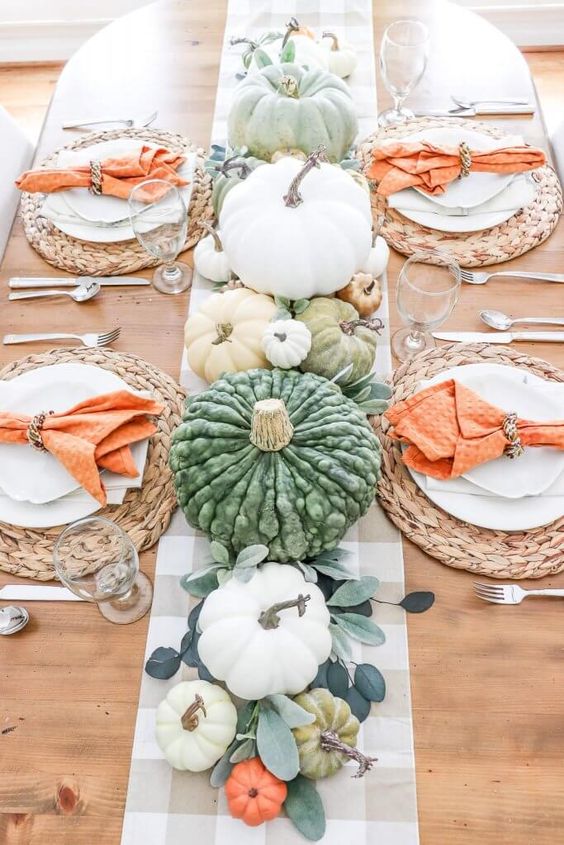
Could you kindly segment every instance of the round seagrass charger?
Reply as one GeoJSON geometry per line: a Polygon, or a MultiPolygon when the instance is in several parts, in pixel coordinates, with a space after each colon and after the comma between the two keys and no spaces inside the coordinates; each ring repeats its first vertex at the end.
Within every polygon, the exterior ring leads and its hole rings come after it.
{"type": "MultiPolygon", "coordinates": [[[[417,486],[402,461],[400,446],[386,435],[387,423],[383,417],[372,420],[383,447],[382,474],[378,490],[380,503],[394,524],[413,542],[431,556],[445,564],[495,578],[515,579],[538,578],[564,570],[564,516],[549,525],[522,532],[508,532],[485,529],[463,522],[447,513],[431,502],[417,486]]],[[[512,349],[484,344],[461,345],[451,344],[424,353],[398,367],[393,376],[393,403],[403,400],[416,392],[419,382],[455,366],[488,362],[526,369],[547,380],[564,382],[564,372],[541,359],[530,357],[512,349]]]]}
{"type": "MultiPolygon", "coordinates": [[[[38,367],[64,363],[82,363],[96,366],[115,372],[134,390],[150,392],[153,397],[164,405],[164,409],[157,421],[158,429],[150,440],[142,487],[128,491],[122,504],[107,507],[97,512],[116,522],[128,534],[139,551],[150,548],[166,529],[177,504],[172,474],[168,466],[168,457],[172,434],[181,419],[186,392],[166,373],[137,356],[103,349],[57,349],[24,358],[10,364],[0,371],[0,379],[8,380],[38,367]]],[[[62,528],[27,529],[0,522],[0,569],[19,576],[43,580],[53,579],[52,551],[55,540],[62,528]]]]}
{"type": "MultiPolygon", "coordinates": [[[[389,208],[385,199],[372,190],[371,199],[374,220],[378,223],[383,219],[380,233],[390,246],[402,254],[409,255],[419,251],[440,250],[448,251],[463,267],[469,268],[492,265],[518,257],[537,246],[549,237],[556,226],[562,209],[562,190],[557,176],[552,167],[546,165],[532,172],[532,178],[536,181],[538,188],[535,198],[531,204],[521,209],[508,220],[501,224],[481,231],[464,233],[447,233],[425,227],[406,218],[398,210],[389,208]]],[[[490,124],[457,118],[416,118],[405,125],[380,129],[369,136],[358,146],[357,154],[364,168],[369,164],[372,147],[383,140],[397,138],[429,128],[461,126],[499,139],[506,134],[504,130],[490,124]]]]}
{"type": "MultiPolygon", "coordinates": [[[[26,237],[35,250],[50,264],[63,270],[79,275],[97,276],[126,274],[157,265],[160,260],[151,257],[139,244],[136,239],[112,243],[99,243],[77,239],[63,233],[49,220],[41,216],[41,211],[44,195],[23,192],[21,202],[21,214],[26,237]]],[[[195,152],[196,158],[188,217],[188,227],[184,250],[194,246],[205,233],[201,222],[211,222],[214,214],[211,198],[212,194],[212,179],[204,170],[205,152],[179,134],[148,128],[130,128],[92,133],[85,135],[65,146],[65,149],[79,149],[104,141],[127,137],[140,139],[164,146],[174,152],[181,153],[195,152]]],[[[41,166],[53,166],[56,160],[57,151],[41,162],[41,166]]]]}

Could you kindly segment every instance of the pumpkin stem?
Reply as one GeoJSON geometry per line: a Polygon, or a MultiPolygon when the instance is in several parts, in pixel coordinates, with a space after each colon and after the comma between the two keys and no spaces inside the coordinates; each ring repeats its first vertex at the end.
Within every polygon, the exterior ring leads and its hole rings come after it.
{"type": "Polygon", "coordinates": [[[291,442],[294,430],[285,405],[281,399],[265,399],[256,402],[253,409],[250,438],[251,443],[264,452],[273,452],[281,450],[291,442]]]}
{"type": "Polygon", "coordinates": [[[251,168],[244,160],[241,156],[237,154],[225,160],[214,168],[214,172],[226,176],[228,176],[231,171],[239,170],[239,177],[244,180],[248,177],[251,172],[251,168]]]}
{"type": "Polygon", "coordinates": [[[194,701],[187,709],[181,718],[181,722],[183,729],[191,732],[199,725],[199,717],[196,712],[200,709],[205,717],[208,717],[204,703],[204,699],[198,694],[196,694],[194,701]]]}
{"type": "Polygon", "coordinates": [[[287,338],[287,334],[283,332],[279,332],[281,333],[274,333],[274,337],[276,337],[280,342],[284,342],[287,338]]]}
{"type": "Polygon", "coordinates": [[[358,750],[342,742],[334,731],[326,730],[321,733],[320,738],[320,745],[322,750],[329,752],[340,752],[350,759],[354,760],[360,765],[357,773],[352,777],[359,778],[371,769],[377,758],[368,757],[358,750]]]}
{"type": "Polygon", "coordinates": [[[282,43],[281,48],[283,49],[286,45],[289,39],[293,33],[299,32],[300,28],[300,24],[296,17],[291,17],[286,26],[286,31],[282,43]]]}
{"type": "Polygon", "coordinates": [[[230,335],[232,334],[233,328],[232,324],[228,323],[217,323],[216,326],[217,337],[213,342],[212,340],[212,345],[219,345],[225,342],[231,342],[230,335]]]}
{"type": "Polygon", "coordinates": [[[301,183],[305,177],[314,167],[319,168],[321,163],[328,161],[325,154],[326,150],[325,146],[320,146],[309,155],[300,170],[292,181],[289,187],[288,192],[283,198],[286,207],[294,208],[300,205],[304,201],[299,192],[301,183]]]}
{"type": "Polygon", "coordinates": [[[376,283],[376,279],[372,278],[371,282],[366,286],[363,289],[363,293],[366,295],[370,295],[372,292],[374,288],[376,283]]]}
{"type": "Polygon", "coordinates": [[[322,33],[322,38],[331,38],[332,42],[331,51],[339,51],[340,47],[337,35],[332,32],[326,31],[322,33]]]}
{"type": "Polygon", "coordinates": [[[378,335],[384,326],[382,319],[373,317],[368,320],[361,319],[349,321],[342,321],[339,323],[340,327],[344,334],[351,336],[353,335],[357,327],[364,327],[376,332],[378,335]]]}
{"type": "Polygon", "coordinates": [[[201,224],[202,228],[213,238],[214,242],[214,247],[216,252],[222,252],[223,250],[222,243],[218,234],[214,227],[207,222],[202,220],[201,224]]]}
{"type": "Polygon", "coordinates": [[[231,46],[235,46],[241,44],[247,44],[250,48],[253,53],[257,48],[258,50],[259,44],[255,41],[246,37],[232,37],[229,42],[231,46]]]}
{"type": "Polygon", "coordinates": [[[259,793],[257,789],[254,787],[252,787],[252,788],[248,790],[248,796],[251,798],[255,798],[257,797],[259,793]]]}
{"type": "Polygon", "coordinates": [[[306,610],[306,604],[311,598],[310,594],[306,595],[299,594],[296,599],[286,601],[274,604],[269,608],[261,613],[258,621],[265,630],[278,628],[280,623],[279,612],[282,610],[297,607],[299,616],[303,616],[306,610]]]}
{"type": "Polygon", "coordinates": [[[299,88],[298,83],[294,77],[289,75],[284,75],[279,79],[278,91],[288,97],[298,99],[299,97],[299,88]]]}

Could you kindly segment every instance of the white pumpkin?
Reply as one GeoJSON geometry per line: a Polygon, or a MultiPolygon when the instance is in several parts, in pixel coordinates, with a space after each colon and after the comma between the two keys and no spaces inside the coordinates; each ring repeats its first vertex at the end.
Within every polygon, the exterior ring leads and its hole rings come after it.
{"type": "Polygon", "coordinates": [[[366,259],[372,243],[370,199],[365,190],[340,168],[319,161],[319,153],[312,153],[304,164],[288,156],[272,164],[265,164],[253,171],[245,181],[233,187],[224,200],[220,216],[223,247],[233,270],[245,284],[261,292],[286,297],[292,300],[328,295],[343,287],[366,259]]]}
{"type": "Polygon", "coordinates": [[[310,67],[318,67],[326,70],[329,69],[329,57],[327,51],[313,39],[303,34],[297,33],[289,37],[295,47],[295,57],[293,63],[310,67]]]}
{"type": "Polygon", "coordinates": [[[350,76],[356,67],[358,59],[355,49],[351,45],[340,40],[337,35],[331,32],[324,32],[322,36],[322,45],[327,50],[328,64],[328,70],[343,79],[350,76]]]}
{"type": "Polygon", "coordinates": [[[209,280],[216,282],[225,282],[229,280],[231,276],[231,271],[227,257],[224,252],[219,234],[214,228],[204,221],[201,226],[210,233],[197,243],[194,252],[194,265],[196,270],[204,277],[209,280]]]}
{"type": "Polygon", "coordinates": [[[315,584],[306,582],[301,572],[291,565],[268,562],[262,566],[246,584],[233,578],[205,598],[198,625],[202,632],[198,644],[199,657],[214,677],[225,682],[233,694],[249,700],[259,699],[271,694],[298,694],[313,680],[320,664],[328,658],[331,650],[330,618],[323,594],[315,584]]]}
{"type": "Polygon", "coordinates": [[[285,369],[296,367],[306,358],[311,347],[312,339],[310,331],[305,324],[296,320],[277,320],[270,323],[265,330],[263,337],[262,344],[267,358],[273,366],[285,369]]]}
{"type": "Polygon", "coordinates": [[[381,236],[377,236],[367,258],[358,269],[362,272],[369,274],[375,277],[379,277],[386,270],[389,259],[389,255],[390,251],[387,243],[381,236]]]}
{"type": "Polygon", "coordinates": [[[188,362],[191,368],[197,375],[211,383],[225,373],[269,366],[262,347],[262,337],[267,326],[276,311],[276,305],[271,298],[245,288],[227,290],[207,297],[199,311],[189,316],[185,326],[185,340],[188,362]]]}
{"type": "Polygon", "coordinates": [[[237,711],[228,693],[221,686],[200,680],[180,682],[170,689],[166,697],[157,708],[156,717],[156,739],[167,760],[174,769],[198,772],[206,770],[213,766],[225,752],[235,735],[237,720],[237,711]]]}

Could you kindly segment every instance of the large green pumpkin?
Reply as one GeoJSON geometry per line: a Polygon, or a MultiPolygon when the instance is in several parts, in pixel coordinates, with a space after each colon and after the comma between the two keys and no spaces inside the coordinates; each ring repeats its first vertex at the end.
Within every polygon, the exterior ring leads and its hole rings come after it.
{"type": "Polygon", "coordinates": [[[228,118],[228,133],[230,146],[247,147],[251,155],[269,161],[275,152],[282,149],[301,149],[307,156],[322,144],[330,161],[337,162],[344,158],[357,133],[358,123],[352,98],[348,86],[337,76],[318,68],[309,69],[293,64],[268,65],[258,73],[243,80],[236,91],[228,118]]]}
{"type": "Polygon", "coordinates": [[[378,319],[368,320],[360,319],[357,310],[350,304],[335,298],[317,297],[311,300],[307,308],[295,317],[309,328],[312,338],[312,342],[309,354],[299,367],[302,371],[315,373],[331,379],[352,363],[353,369],[342,383],[346,384],[354,382],[368,374],[372,369],[376,355],[377,333],[382,324],[378,319]]]}
{"type": "Polygon", "coordinates": [[[285,562],[303,559],[336,547],[349,527],[365,513],[373,500],[380,469],[380,445],[365,416],[352,401],[343,396],[339,388],[319,376],[294,371],[257,369],[225,375],[187,402],[183,422],[174,433],[170,457],[179,502],[189,523],[237,552],[249,545],[261,543],[269,547],[269,560],[285,562]]]}

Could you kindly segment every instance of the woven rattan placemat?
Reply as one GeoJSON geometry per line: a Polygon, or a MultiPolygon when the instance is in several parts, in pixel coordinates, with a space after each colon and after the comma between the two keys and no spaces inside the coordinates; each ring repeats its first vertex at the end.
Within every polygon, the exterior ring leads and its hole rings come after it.
{"type": "MultiPolygon", "coordinates": [[[[509,532],[489,530],[463,522],[448,514],[431,502],[417,486],[403,463],[399,444],[387,437],[382,428],[384,420],[374,421],[376,431],[383,445],[383,470],[378,492],[381,505],[402,533],[431,556],[450,566],[497,578],[538,578],[564,570],[564,517],[546,526],[524,532],[509,532]]],[[[429,351],[402,365],[395,371],[393,379],[394,396],[392,401],[397,402],[416,392],[418,383],[454,366],[488,362],[526,369],[545,379],[564,383],[564,373],[542,359],[533,358],[509,348],[480,344],[464,345],[453,344],[429,351]]]]}
{"type": "MultiPolygon", "coordinates": [[[[49,263],[56,267],[75,274],[95,276],[131,273],[158,264],[159,260],[151,257],[135,239],[113,243],[99,243],[77,239],[63,233],[49,220],[40,215],[44,194],[22,193],[21,212],[26,237],[35,250],[49,263]]],[[[213,215],[211,177],[204,170],[205,152],[179,134],[148,128],[128,128],[87,134],[67,145],[64,149],[77,149],[87,147],[100,142],[124,137],[137,138],[160,144],[176,153],[196,152],[196,163],[193,177],[194,181],[189,208],[188,230],[184,250],[194,246],[205,232],[202,227],[202,222],[211,222],[213,215]]],[[[52,166],[56,158],[56,151],[43,161],[40,166],[52,166]]]]}
{"type": "MultiPolygon", "coordinates": [[[[172,433],[181,420],[185,391],[166,373],[137,356],[103,349],[58,349],[20,359],[0,370],[0,379],[8,380],[31,369],[61,363],[83,363],[104,368],[118,374],[132,389],[147,391],[165,407],[157,421],[158,429],[151,439],[141,488],[129,490],[122,504],[105,508],[99,512],[120,525],[128,534],[139,551],[150,548],[166,529],[177,504],[171,471],[168,466],[168,456],[172,433]]],[[[53,543],[62,528],[40,529],[26,529],[0,522],[0,569],[21,576],[47,581],[53,578],[52,555],[53,543]]]]}
{"type": "MultiPolygon", "coordinates": [[[[415,252],[440,249],[448,252],[464,267],[488,266],[515,258],[529,251],[548,238],[556,226],[562,209],[562,190],[557,176],[552,167],[547,165],[533,172],[532,176],[539,186],[534,201],[501,224],[482,231],[456,234],[443,232],[425,227],[406,218],[398,210],[389,208],[385,199],[372,191],[371,196],[374,220],[379,222],[384,218],[380,233],[393,248],[407,256],[415,252]]],[[[369,136],[359,145],[358,156],[364,168],[369,162],[371,149],[376,142],[391,138],[397,138],[429,128],[459,126],[499,138],[506,134],[501,128],[492,125],[458,118],[418,118],[405,125],[380,129],[369,136]]]]}

